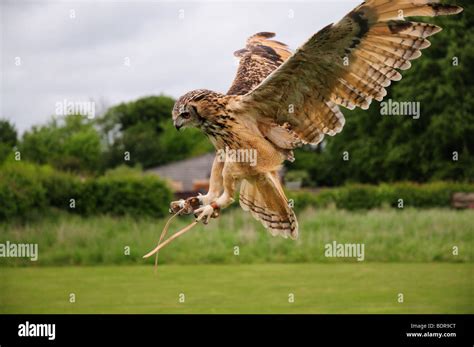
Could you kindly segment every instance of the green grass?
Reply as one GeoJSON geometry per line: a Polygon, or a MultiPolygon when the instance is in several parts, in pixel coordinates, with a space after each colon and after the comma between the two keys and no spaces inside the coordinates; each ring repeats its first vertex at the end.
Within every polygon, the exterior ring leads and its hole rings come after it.
{"type": "MultiPolygon", "coordinates": [[[[0,226],[0,241],[39,243],[39,260],[35,262],[16,258],[0,258],[0,313],[474,313],[474,246],[474,212],[443,209],[420,210],[410,209],[403,210],[383,209],[360,212],[350,212],[333,209],[309,210],[299,214],[300,238],[296,241],[274,238],[247,214],[239,210],[229,210],[206,227],[200,225],[161,251],[158,277],[153,274],[152,259],[143,260],[141,256],[154,247],[165,220],[122,218],[102,216],[84,218],[64,213],[49,214],[36,221],[20,224],[8,223],[0,226]],[[363,243],[365,247],[365,262],[358,262],[353,258],[325,258],[324,245],[335,240],[339,243],[363,243]],[[186,303],[178,303],[179,293],[185,293],[186,303]],[[76,294],[76,303],[69,303],[70,292],[76,294]],[[398,293],[404,293],[404,303],[397,303],[398,293]],[[288,303],[289,293],[295,294],[295,303],[288,303]],[[453,255],[453,246],[459,247],[459,255],[453,255]],[[234,246],[239,246],[240,254],[234,255],[234,246]],[[123,253],[127,245],[131,252],[129,256],[123,253]]],[[[191,221],[187,218],[176,221],[171,230],[177,230],[191,221]]]]}
{"type": "Polygon", "coordinates": [[[243,265],[166,265],[159,268],[159,273],[155,277],[152,266],[65,267],[5,268],[0,272],[0,313],[474,313],[473,264],[433,263],[424,264],[364,263],[353,264],[339,263],[335,264],[265,264],[243,265]],[[397,293],[404,293],[404,303],[397,303],[397,293]],[[76,294],[76,303],[69,303],[69,293],[76,294]],[[185,294],[185,303],[178,303],[180,292],[185,294]],[[288,303],[289,293],[294,293],[295,303],[288,303]]]}
{"type": "MultiPolygon", "coordinates": [[[[324,245],[335,240],[339,243],[365,243],[365,261],[370,262],[472,262],[474,258],[474,212],[443,209],[420,210],[412,209],[397,210],[393,209],[384,209],[361,212],[349,212],[335,209],[307,210],[299,214],[300,238],[296,241],[274,238],[247,213],[237,209],[224,211],[220,219],[213,220],[207,227],[200,225],[165,248],[160,254],[161,264],[239,264],[262,263],[355,262],[350,258],[325,258],[324,245]],[[234,256],[234,246],[240,247],[240,256],[234,256]],[[459,255],[453,255],[453,246],[459,247],[459,255]]],[[[154,248],[165,220],[122,218],[103,216],[84,218],[64,213],[47,215],[38,221],[20,225],[11,223],[0,225],[0,241],[39,243],[39,260],[33,265],[40,266],[146,264],[153,260],[143,260],[142,255],[154,248]],[[123,254],[126,246],[130,247],[130,255],[123,254]]],[[[31,266],[31,261],[17,258],[0,258],[0,266],[31,266]]],[[[189,218],[179,218],[171,228],[171,233],[183,227],[193,219],[189,218]]]]}

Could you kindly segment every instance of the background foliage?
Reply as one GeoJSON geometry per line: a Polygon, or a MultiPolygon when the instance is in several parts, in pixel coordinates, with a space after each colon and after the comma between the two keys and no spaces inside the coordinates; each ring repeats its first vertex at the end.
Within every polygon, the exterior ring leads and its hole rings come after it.
{"type": "Polygon", "coordinates": [[[197,129],[187,129],[185,136],[177,132],[174,128],[171,121],[171,111],[175,101],[171,98],[163,95],[155,97],[145,97],[129,103],[123,103],[108,110],[105,115],[98,120],[102,132],[106,138],[107,148],[104,154],[104,163],[106,167],[113,167],[123,163],[124,151],[132,153],[128,165],[140,164],[144,168],[148,168],[169,162],[183,159],[187,157],[205,153],[211,149],[209,142],[197,129]]]}
{"type": "Polygon", "coordinates": [[[167,215],[169,203],[172,199],[172,194],[166,183],[155,176],[142,174],[140,171],[118,170],[97,178],[82,179],[74,175],[54,170],[48,166],[42,166],[29,163],[12,161],[4,164],[0,173],[0,220],[21,220],[25,222],[53,208],[60,209],[71,213],[75,213],[85,216],[96,214],[108,214],[116,216],[131,215],[135,218],[144,216],[161,217],[167,215]]]}
{"type": "Polygon", "coordinates": [[[345,110],[346,123],[343,132],[334,137],[326,137],[323,149],[298,151],[295,163],[287,166],[291,169],[300,169],[307,170],[311,177],[311,183],[315,185],[339,185],[345,182],[378,183],[408,180],[422,182],[433,180],[472,180],[474,176],[474,104],[473,85],[474,67],[471,63],[474,59],[474,3],[467,1],[457,1],[465,10],[461,15],[424,19],[440,26],[445,30],[431,38],[432,46],[423,51],[423,56],[412,62],[412,68],[404,72],[402,81],[392,84],[385,100],[391,98],[395,101],[413,101],[421,103],[421,117],[417,121],[408,116],[380,116],[380,104],[374,101],[368,111],[359,110],[349,111],[345,110]],[[350,160],[344,162],[342,154],[346,151],[350,154],[350,160]],[[459,161],[453,161],[453,154],[456,150],[459,154],[459,161]],[[453,66],[453,60],[456,56],[459,62],[459,66],[453,66]]]}
{"type": "MultiPolygon", "coordinates": [[[[123,166],[106,172],[104,176],[84,178],[80,178],[72,174],[59,171],[47,166],[43,166],[25,162],[10,161],[4,164],[0,173],[0,220],[26,218],[40,214],[51,207],[86,216],[97,214],[108,214],[117,216],[130,215],[136,218],[144,216],[155,217],[167,216],[169,202],[174,198],[167,184],[152,174],[143,174],[140,169],[123,166]],[[73,199],[73,208],[70,200],[73,199]]],[[[350,184],[336,188],[313,191],[290,191],[289,198],[293,200],[296,211],[300,211],[310,206],[321,208],[334,206],[340,209],[351,210],[364,210],[385,207],[403,208],[408,207],[422,208],[451,207],[453,192],[474,192],[474,184],[465,183],[435,182],[427,184],[419,184],[407,182],[377,185],[350,184]]]]}
{"type": "Polygon", "coordinates": [[[18,148],[22,158],[23,159],[41,164],[49,164],[61,170],[79,172],[94,172],[100,166],[101,154],[100,136],[94,127],[92,122],[82,115],[71,115],[61,118],[52,118],[46,125],[40,126],[35,126],[24,134],[18,148]]]}

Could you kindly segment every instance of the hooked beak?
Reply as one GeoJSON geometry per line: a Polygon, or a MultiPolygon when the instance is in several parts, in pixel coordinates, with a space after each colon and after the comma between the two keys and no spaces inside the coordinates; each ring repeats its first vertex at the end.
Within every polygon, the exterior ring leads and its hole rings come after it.
{"type": "Polygon", "coordinates": [[[183,124],[182,119],[181,121],[179,118],[175,120],[174,121],[173,123],[175,127],[179,132],[180,128],[182,128],[183,124]]]}

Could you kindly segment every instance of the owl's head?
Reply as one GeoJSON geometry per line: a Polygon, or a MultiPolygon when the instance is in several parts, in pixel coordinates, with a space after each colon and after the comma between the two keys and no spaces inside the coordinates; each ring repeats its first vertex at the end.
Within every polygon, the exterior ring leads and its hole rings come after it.
{"type": "Polygon", "coordinates": [[[173,123],[177,130],[188,127],[196,127],[200,128],[206,120],[210,120],[217,111],[219,107],[219,102],[223,95],[209,90],[199,89],[186,93],[177,100],[173,108],[172,115],[173,123]]]}

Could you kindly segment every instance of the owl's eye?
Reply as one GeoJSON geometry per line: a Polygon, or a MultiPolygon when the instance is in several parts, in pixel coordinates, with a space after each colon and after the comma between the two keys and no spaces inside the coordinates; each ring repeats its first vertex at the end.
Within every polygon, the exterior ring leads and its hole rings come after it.
{"type": "Polygon", "coordinates": [[[191,116],[192,115],[188,112],[184,112],[180,114],[180,118],[181,117],[184,119],[189,119],[191,116]]]}

